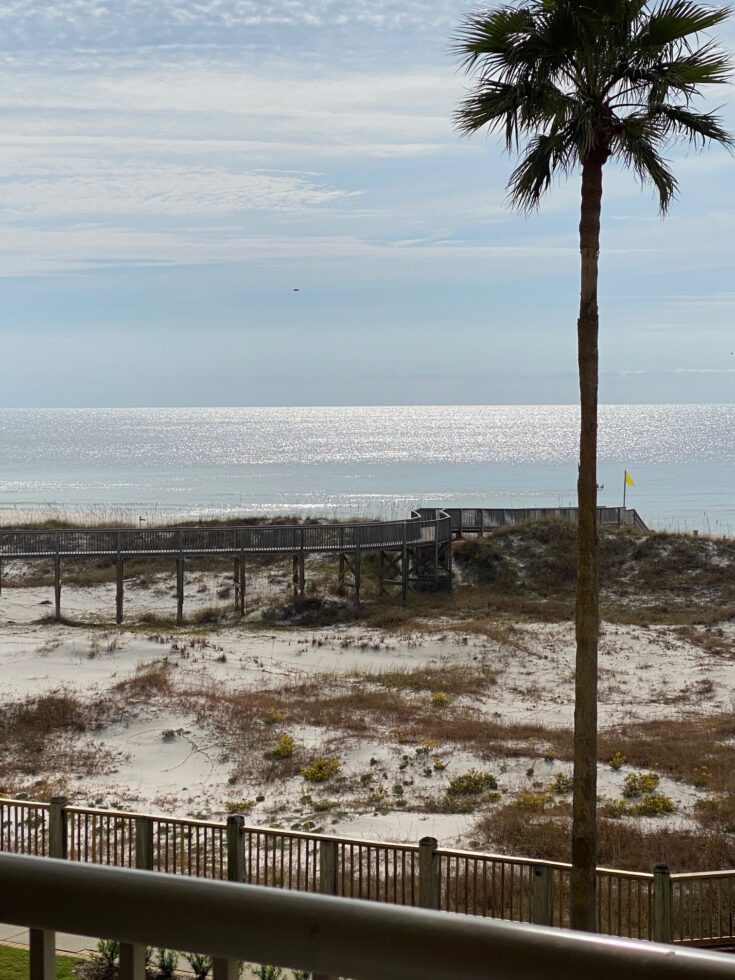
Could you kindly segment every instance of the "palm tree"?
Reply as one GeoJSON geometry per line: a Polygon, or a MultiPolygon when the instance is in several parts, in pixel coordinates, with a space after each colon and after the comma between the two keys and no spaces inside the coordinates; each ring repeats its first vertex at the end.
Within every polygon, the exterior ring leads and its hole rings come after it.
{"type": "Polygon", "coordinates": [[[578,559],[576,605],[576,669],[574,731],[574,782],[572,836],[572,927],[592,931],[596,928],[596,818],[598,591],[597,489],[598,323],[598,263],[603,170],[608,161],[618,161],[655,187],[662,214],[666,212],[677,192],[677,182],[662,152],[679,139],[697,146],[714,142],[730,147],[733,141],[714,114],[694,110],[702,86],[727,82],[732,68],[728,59],[704,33],[726,19],[728,9],[680,0],[523,0],[466,18],[456,39],[456,51],[475,84],[456,112],[456,127],[466,135],[485,127],[503,132],[507,150],[521,155],[508,184],[510,203],[525,212],[535,209],[557,174],[568,175],[581,169],[581,290],[577,330],[581,419],[578,482],[578,559]]]}

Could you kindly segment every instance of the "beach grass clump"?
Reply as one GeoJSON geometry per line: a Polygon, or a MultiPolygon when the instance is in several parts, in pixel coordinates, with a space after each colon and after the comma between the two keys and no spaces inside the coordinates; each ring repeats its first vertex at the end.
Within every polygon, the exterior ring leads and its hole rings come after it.
{"type": "Polygon", "coordinates": [[[304,779],[310,782],[320,783],[325,782],[339,773],[341,769],[340,761],[334,757],[317,756],[309,763],[305,766],[301,768],[300,772],[304,779]]]}

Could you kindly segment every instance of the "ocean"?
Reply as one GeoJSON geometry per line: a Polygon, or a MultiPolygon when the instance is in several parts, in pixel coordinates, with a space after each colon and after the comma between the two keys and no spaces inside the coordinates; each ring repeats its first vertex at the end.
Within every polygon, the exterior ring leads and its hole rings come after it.
{"type": "MultiPolygon", "coordinates": [[[[465,406],[57,409],[0,410],[0,522],[6,525],[35,516],[63,515],[110,520],[249,515],[402,516],[418,505],[513,507],[569,506],[575,503],[578,409],[574,406],[465,406]]],[[[735,535],[735,405],[605,405],[600,408],[600,504],[621,505],[625,469],[635,480],[626,500],[652,528],[735,535]]]]}

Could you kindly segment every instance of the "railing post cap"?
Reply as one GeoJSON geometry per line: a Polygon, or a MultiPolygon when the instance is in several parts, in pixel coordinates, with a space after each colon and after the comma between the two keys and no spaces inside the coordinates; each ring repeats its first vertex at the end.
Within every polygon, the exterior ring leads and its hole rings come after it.
{"type": "Polygon", "coordinates": [[[64,807],[68,806],[69,801],[67,797],[63,795],[60,795],[51,797],[50,803],[60,807],[64,807]]]}
{"type": "Polygon", "coordinates": [[[233,825],[237,825],[240,829],[244,829],[245,820],[245,816],[242,814],[231,814],[227,816],[227,824],[233,825]]]}
{"type": "Polygon", "coordinates": [[[664,863],[654,865],[654,874],[670,874],[670,869],[668,865],[664,863]]]}
{"type": "Polygon", "coordinates": [[[419,846],[429,847],[429,846],[435,849],[438,845],[438,840],[434,837],[430,836],[426,836],[421,838],[419,842],[419,846]]]}

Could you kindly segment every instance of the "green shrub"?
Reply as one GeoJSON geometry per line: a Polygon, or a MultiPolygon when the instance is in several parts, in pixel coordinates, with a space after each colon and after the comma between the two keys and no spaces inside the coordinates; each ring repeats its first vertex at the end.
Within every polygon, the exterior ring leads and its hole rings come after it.
{"type": "Polygon", "coordinates": [[[442,812],[452,814],[457,814],[472,813],[476,809],[480,802],[480,798],[476,796],[453,796],[446,793],[438,808],[442,812]]]}
{"type": "Polygon", "coordinates": [[[654,817],[675,812],[676,806],[673,800],[669,797],[662,793],[653,792],[647,795],[640,801],[630,806],[630,811],[633,815],[645,817],[654,817]]]}
{"type": "Polygon", "coordinates": [[[284,976],[283,970],[279,967],[268,965],[260,965],[258,968],[251,968],[252,974],[260,980],[283,980],[284,976]]]}
{"type": "Polygon", "coordinates": [[[435,692],[430,696],[431,705],[435,708],[442,709],[447,707],[450,705],[451,701],[450,697],[446,694],[442,692],[435,692]]]}
{"type": "Polygon", "coordinates": [[[616,771],[620,770],[624,764],[626,760],[624,755],[620,751],[616,751],[613,756],[609,761],[609,764],[612,769],[616,771]]]}
{"type": "Polygon", "coordinates": [[[636,798],[652,792],[658,787],[660,781],[658,775],[652,772],[644,773],[641,772],[629,774],[625,779],[623,789],[623,796],[628,799],[636,798]]]}
{"type": "Polygon", "coordinates": [[[75,974],[84,980],[116,980],[119,972],[118,964],[120,948],[119,941],[100,939],[97,945],[97,951],[87,960],[77,965],[74,969],[75,974]]]}
{"type": "Polygon", "coordinates": [[[712,772],[707,764],[702,764],[694,768],[694,774],[692,780],[693,785],[698,788],[705,788],[710,784],[712,777],[712,772]]]}
{"type": "Polygon", "coordinates": [[[491,773],[481,772],[473,768],[464,774],[451,780],[446,790],[447,796],[476,796],[488,790],[497,790],[497,781],[491,773]]]}
{"type": "Polygon", "coordinates": [[[549,785],[549,791],[556,795],[565,795],[573,791],[573,777],[559,771],[549,785]]]}
{"type": "Polygon", "coordinates": [[[295,744],[294,738],[285,732],[279,736],[272,754],[273,759],[285,759],[289,758],[293,755],[295,744]]]}
{"type": "Polygon", "coordinates": [[[522,791],[516,795],[511,804],[520,809],[539,811],[544,809],[548,803],[552,802],[553,797],[550,793],[527,791],[522,791]]]}
{"type": "Polygon", "coordinates": [[[324,782],[339,773],[341,768],[340,761],[336,758],[331,758],[322,756],[318,756],[311,761],[307,766],[301,768],[300,772],[304,779],[313,782],[324,782]]]}
{"type": "Polygon", "coordinates": [[[206,980],[212,968],[213,962],[212,958],[209,954],[188,953],[184,953],[183,956],[189,963],[195,976],[196,980],[206,980]]]}
{"type": "Polygon", "coordinates": [[[177,952],[160,947],[156,951],[156,967],[159,980],[169,980],[175,975],[178,958],[177,952]]]}

